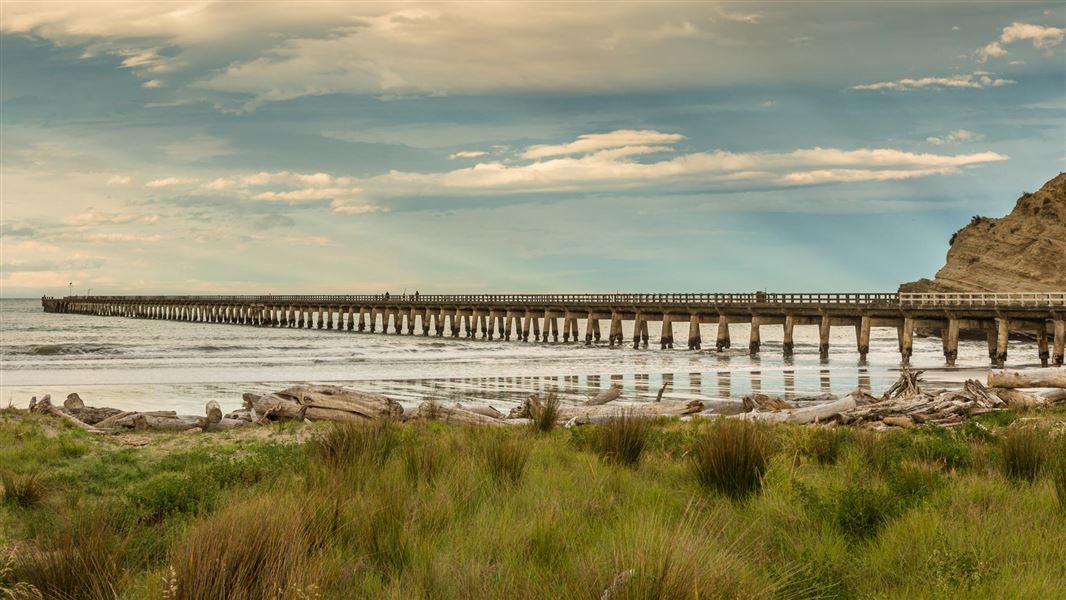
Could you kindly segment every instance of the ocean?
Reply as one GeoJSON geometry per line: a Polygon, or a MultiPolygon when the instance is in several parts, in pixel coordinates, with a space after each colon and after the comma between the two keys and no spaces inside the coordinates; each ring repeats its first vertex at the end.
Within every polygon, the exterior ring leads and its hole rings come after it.
{"type": "MultiPolygon", "coordinates": [[[[716,324],[702,325],[701,335],[711,350],[684,350],[684,327],[677,329],[682,348],[660,350],[656,323],[650,323],[649,349],[596,345],[459,339],[372,333],[275,328],[43,313],[38,299],[0,299],[0,403],[24,408],[31,397],[49,394],[58,402],[75,391],[90,405],[132,410],[167,409],[198,415],[207,400],[217,400],[225,410],[240,407],[243,391],[275,391],[300,382],[328,383],[381,392],[412,408],[424,400],[490,404],[505,412],[530,393],[556,390],[566,400],[577,402],[616,382],[623,387],[622,401],[652,400],[663,383],[667,383],[664,399],[702,399],[714,407],[729,404],[754,391],[788,399],[828,392],[843,395],[859,386],[878,395],[896,379],[900,364],[895,329],[873,329],[867,362],[860,365],[853,327],[833,328],[829,360],[819,360],[817,326],[795,327],[795,356],[787,360],[781,353],[781,327],[762,327],[762,352],[756,357],[747,356],[748,325],[735,324],[730,327],[734,348],[720,353],[713,350],[716,324]]],[[[982,378],[988,362],[985,342],[960,341],[957,368],[945,369],[940,340],[916,338],[911,367],[925,370],[932,386],[951,387],[970,377],[982,378]]],[[[1011,342],[1009,365],[1039,364],[1034,343],[1011,342]]]]}

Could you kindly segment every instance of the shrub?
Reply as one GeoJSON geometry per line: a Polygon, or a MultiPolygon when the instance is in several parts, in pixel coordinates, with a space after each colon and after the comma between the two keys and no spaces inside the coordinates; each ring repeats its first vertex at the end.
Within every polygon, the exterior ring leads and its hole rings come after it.
{"type": "Polygon", "coordinates": [[[122,575],[131,558],[129,535],[120,533],[125,528],[111,516],[94,509],[61,516],[54,529],[45,536],[41,543],[22,546],[14,550],[14,571],[19,580],[39,590],[45,598],[100,600],[112,600],[118,597],[122,589],[122,575]]]}
{"type": "Polygon", "coordinates": [[[530,449],[528,444],[522,443],[507,431],[486,431],[481,447],[481,454],[487,469],[494,480],[503,483],[514,483],[521,479],[529,459],[530,449]]]}
{"type": "Polygon", "coordinates": [[[721,419],[698,439],[692,454],[692,462],[697,479],[703,485],[734,499],[741,499],[760,491],[770,455],[770,440],[763,427],[753,422],[731,419],[721,419]]]}
{"type": "Polygon", "coordinates": [[[538,407],[534,407],[531,416],[531,426],[534,431],[545,433],[550,432],[554,427],[559,414],[560,401],[558,396],[554,391],[547,394],[542,404],[538,407]]]}
{"type": "Polygon", "coordinates": [[[313,442],[312,451],[319,459],[331,465],[342,465],[363,462],[378,465],[383,464],[397,445],[399,440],[395,424],[388,420],[375,420],[367,422],[345,422],[335,423],[320,437],[313,442]]]}
{"type": "Polygon", "coordinates": [[[896,513],[898,505],[889,492],[881,488],[860,484],[853,484],[838,492],[836,498],[836,524],[845,535],[855,539],[863,539],[875,536],[883,524],[889,520],[896,513]]]}
{"type": "Polygon", "coordinates": [[[597,427],[597,449],[606,460],[629,466],[636,466],[639,462],[642,454],[648,443],[651,427],[651,420],[624,409],[619,415],[609,418],[597,427]]]}
{"type": "Polygon", "coordinates": [[[314,566],[309,556],[313,532],[308,531],[305,507],[288,496],[265,495],[232,505],[194,525],[183,542],[172,554],[175,589],[173,600],[212,598],[247,600],[262,598],[293,597],[316,577],[314,566]]]}
{"type": "Polygon", "coordinates": [[[970,446],[965,440],[961,439],[951,430],[939,427],[920,428],[911,434],[894,438],[903,444],[905,454],[917,460],[938,464],[944,469],[953,470],[965,467],[970,463],[970,446]]]}
{"type": "Polygon", "coordinates": [[[942,476],[936,467],[927,463],[914,461],[904,461],[888,478],[889,488],[901,504],[906,505],[914,504],[939,488],[943,482],[942,476]]]}
{"type": "Polygon", "coordinates": [[[162,472],[155,475],[131,487],[127,499],[140,514],[140,518],[148,523],[158,523],[176,514],[193,514],[211,505],[215,495],[214,480],[195,478],[183,473],[162,472]]]}
{"type": "Polygon", "coordinates": [[[1047,455],[1047,441],[1044,432],[1036,429],[1020,428],[1011,428],[1001,441],[1001,468],[1005,476],[1012,480],[1031,482],[1035,481],[1043,468],[1047,455]]]}
{"type": "Polygon", "coordinates": [[[811,434],[805,452],[820,464],[827,465],[835,464],[843,447],[850,437],[850,432],[842,428],[817,428],[811,434]]]}
{"type": "Polygon", "coordinates": [[[27,508],[37,505],[43,498],[47,490],[47,484],[45,480],[40,474],[35,472],[25,473],[17,473],[5,470],[0,472],[0,501],[22,508],[27,508]]]}

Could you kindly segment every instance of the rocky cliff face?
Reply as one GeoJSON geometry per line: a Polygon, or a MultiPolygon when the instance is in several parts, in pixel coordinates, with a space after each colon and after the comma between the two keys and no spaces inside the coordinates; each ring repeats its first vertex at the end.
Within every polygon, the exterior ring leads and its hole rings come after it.
{"type": "Polygon", "coordinates": [[[958,231],[952,238],[945,265],[936,274],[934,279],[923,279],[900,286],[900,292],[1005,292],[1009,291],[1054,292],[1066,291],[1066,173],[1060,173],[1035,193],[1023,195],[1009,215],[1001,218],[974,217],[970,224],[958,231]]]}

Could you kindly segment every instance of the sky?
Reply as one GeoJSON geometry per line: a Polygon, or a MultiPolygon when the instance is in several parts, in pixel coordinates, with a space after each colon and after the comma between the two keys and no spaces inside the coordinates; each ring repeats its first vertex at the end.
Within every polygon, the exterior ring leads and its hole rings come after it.
{"type": "Polygon", "coordinates": [[[976,215],[1000,216],[1066,167],[1066,4],[1059,2],[432,3],[404,2],[4,2],[0,11],[0,296],[23,297],[66,294],[367,293],[802,291],[894,291],[901,282],[933,275],[944,259],[950,235],[976,215]]]}

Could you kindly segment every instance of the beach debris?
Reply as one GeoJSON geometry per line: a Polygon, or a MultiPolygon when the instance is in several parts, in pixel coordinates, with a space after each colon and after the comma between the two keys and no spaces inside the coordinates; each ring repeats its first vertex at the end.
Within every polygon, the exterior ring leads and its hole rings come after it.
{"type": "Polygon", "coordinates": [[[326,385],[301,385],[291,387],[273,394],[244,393],[243,397],[245,409],[253,411],[262,418],[271,420],[288,419],[319,421],[353,421],[382,418],[400,419],[403,415],[403,408],[399,403],[381,394],[361,392],[340,386],[326,385]]]}
{"type": "Polygon", "coordinates": [[[668,382],[664,382],[658,391],[656,397],[655,402],[662,402],[662,397],[664,392],[668,386],[668,382]]]}
{"type": "Polygon", "coordinates": [[[742,397],[742,405],[744,412],[750,412],[758,410],[765,412],[774,412],[796,408],[795,406],[779,398],[769,396],[762,394],[752,394],[754,395],[742,397]]]}
{"type": "Polygon", "coordinates": [[[98,433],[102,430],[81,421],[63,409],[55,406],[51,403],[51,399],[50,395],[45,395],[40,400],[33,402],[30,411],[39,414],[46,414],[58,417],[79,427],[87,431],[94,433],[98,433]]]}
{"type": "Polygon", "coordinates": [[[509,424],[507,420],[466,409],[459,405],[449,406],[444,406],[432,401],[425,401],[409,417],[413,419],[432,420],[455,424],[474,425],[504,425],[509,424]]]}
{"type": "Polygon", "coordinates": [[[858,405],[855,397],[851,394],[845,397],[831,402],[798,408],[746,412],[729,416],[738,419],[801,424],[817,422],[824,422],[838,416],[843,412],[853,409],[858,405]]]}
{"type": "Polygon", "coordinates": [[[84,409],[85,407],[84,401],[80,397],[77,393],[70,393],[64,402],[64,408],[68,410],[77,409],[84,409]]]}
{"type": "Polygon", "coordinates": [[[1017,389],[1021,388],[1066,388],[1066,368],[1061,367],[1057,368],[1048,368],[1017,370],[990,370],[987,379],[988,387],[1017,389]]]}
{"type": "Polygon", "coordinates": [[[585,403],[586,406],[595,406],[602,405],[617,399],[621,396],[622,387],[618,384],[612,384],[609,388],[595,395],[588,398],[585,403]]]}

